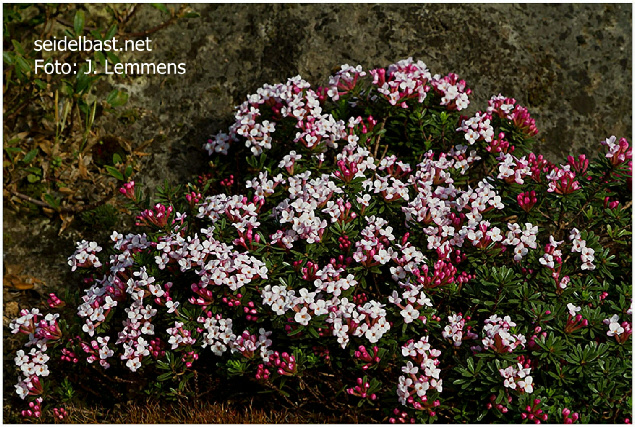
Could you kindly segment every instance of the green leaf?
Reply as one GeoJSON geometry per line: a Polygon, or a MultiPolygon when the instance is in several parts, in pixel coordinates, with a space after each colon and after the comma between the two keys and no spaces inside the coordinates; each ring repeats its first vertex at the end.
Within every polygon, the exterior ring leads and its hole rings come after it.
{"type": "Polygon", "coordinates": [[[109,40],[113,38],[117,33],[118,32],[118,28],[116,24],[113,24],[106,33],[104,37],[104,40],[109,40]]]}
{"type": "Polygon", "coordinates": [[[83,64],[80,68],[78,73],[76,77],[76,84],[74,92],[78,94],[84,93],[85,91],[89,90],[93,82],[99,78],[97,76],[93,77],[87,74],[88,68],[88,64],[83,64]]]}
{"type": "Polygon", "coordinates": [[[196,18],[202,16],[197,12],[189,12],[184,15],[184,18],[188,19],[191,18],[196,18]]]}
{"type": "Polygon", "coordinates": [[[506,394],[504,389],[500,389],[502,390],[499,390],[498,397],[497,395],[496,402],[497,404],[501,404],[506,401],[506,394]]]}
{"type": "Polygon", "coordinates": [[[96,30],[91,30],[90,33],[95,40],[103,41],[101,34],[96,30]]]}
{"type": "MultiPolygon", "coordinates": [[[[7,154],[12,163],[14,160],[14,154],[18,153],[22,151],[22,148],[18,147],[6,147],[5,150],[7,154]]],[[[20,140],[16,138],[15,137],[13,141],[9,141],[9,143],[16,142],[14,140],[20,140]]]]}
{"type": "Polygon", "coordinates": [[[95,60],[97,61],[103,65],[105,64],[106,58],[104,54],[100,51],[95,51],[95,60]]]}
{"type": "Polygon", "coordinates": [[[128,95],[126,92],[120,91],[116,90],[111,91],[106,100],[112,107],[116,107],[121,106],[126,104],[128,100],[128,95]]]}
{"type": "Polygon", "coordinates": [[[22,160],[23,163],[27,164],[31,162],[37,155],[38,154],[38,150],[37,148],[28,152],[22,160]]]}
{"type": "Polygon", "coordinates": [[[17,63],[18,64],[16,64],[20,71],[24,73],[30,72],[31,68],[29,64],[24,58],[20,56],[16,56],[15,58],[17,63]]]}
{"type": "Polygon", "coordinates": [[[161,374],[157,378],[157,380],[161,382],[164,381],[168,380],[172,375],[173,374],[169,372],[161,374]]]}
{"type": "Polygon", "coordinates": [[[59,207],[60,200],[55,198],[51,195],[47,193],[47,194],[44,195],[44,199],[46,203],[50,205],[53,209],[57,210],[59,207]]]}
{"type": "Polygon", "coordinates": [[[24,49],[20,43],[16,40],[12,39],[11,41],[17,53],[18,52],[20,55],[25,56],[26,56],[25,50],[24,49]]]}
{"type": "Polygon", "coordinates": [[[307,330],[311,336],[312,336],[316,339],[319,339],[319,335],[317,331],[313,328],[312,327],[308,329],[307,330]]]}
{"type": "Polygon", "coordinates": [[[106,54],[108,60],[115,64],[121,63],[120,59],[111,51],[107,51],[106,54]]]}
{"type": "Polygon", "coordinates": [[[14,63],[13,53],[8,51],[3,51],[3,60],[6,66],[7,65],[13,65],[14,63]]]}
{"type": "Polygon", "coordinates": [[[169,11],[165,5],[161,3],[152,3],[151,6],[152,6],[160,11],[165,13],[169,13],[169,11]]]}
{"type": "Polygon", "coordinates": [[[37,86],[41,89],[43,90],[47,88],[47,83],[39,79],[35,79],[34,81],[37,86]]]}
{"type": "Polygon", "coordinates": [[[122,162],[122,158],[121,157],[118,153],[114,153],[113,156],[113,165],[117,165],[117,164],[122,162]]]}
{"type": "Polygon", "coordinates": [[[131,177],[133,172],[133,170],[132,165],[128,165],[125,170],[124,172],[124,176],[127,178],[131,177]]]}
{"type": "Polygon", "coordinates": [[[120,171],[114,167],[107,165],[105,165],[105,167],[109,174],[119,180],[122,181],[124,180],[124,177],[120,171]]]}
{"type": "Polygon", "coordinates": [[[304,331],[304,328],[302,327],[298,327],[297,329],[293,330],[292,331],[287,333],[287,336],[293,336],[298,334],[304,331]]]}
{"type": "Polygon", "coordinates": [[[82,10],[78,10],[75,15],[74,20],[74,30],[76,35],[80,36],[83,32],[84,27],[85,23],[85,16],[83,11],[82,10]]]}
{"type": "Polygon", "coordinates": [[[36,175],[32,174],[28,174],[30,175],[27,175],[27,179],[29,182],[30,183],[35,183],[39,181],[40,181],[40,177],[36,175]]]}

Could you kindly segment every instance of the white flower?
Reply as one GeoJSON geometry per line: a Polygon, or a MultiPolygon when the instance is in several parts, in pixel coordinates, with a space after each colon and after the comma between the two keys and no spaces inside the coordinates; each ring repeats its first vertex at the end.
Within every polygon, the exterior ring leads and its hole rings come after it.
{"type": "Polygon", "coordinates": [[[165,303],[166,308],[168,308],[168,313],[173,313],[178,307],[180,302],[171,300],[165,303]]]}
{"type": "Polygon", "coordinates": [[[378,262],[383,265],[390,261],[390,255],[386,250],[382,249],[380,249],[378,253],[374,256],[374,260],[378,262]]]}
{"type": "Polygon", "coordinates": [[[420,314],[418,310],[414,309],[414,307],[410,304],[408,304],[400,313],[403,318],[405,323],[411,323],[415,320],[418,319],[420,314]]]}
{"type": "Polygon", "coordinates": [[[20,397],[21,399],[25,399],[26,397],[29,393],[29,389],[27,383],[19,378],[17,378],[21,381],[17,384],[15,384],[16,392],[20,397]]]}
{"type": "Polygon", "coordinates": [[[310,320],[311,320],[311,316],[308,312],[308,311],[307,307],[303,307],[300,311],[296,313],[294,318],[297,323],[304,326],[308,325],[310,320]]]}
{"type": "Polygon", "coordinates": [[[402,372],[406,373],[407,374],[417,374],[419,370],[419,368],[413,365],[414,364],[410,361],[408,361],[406,365],[402,367],[402,372]]]}
{"type": "Polygon", "coordinates": [[[16,352],[16,356],[14,359],[16,366],[20,367],[21,366],[29,362],[29,357],[25,354],[23,350],[19,350],[16,352]]]}
{"type": "Polygon", "coordinates": [[[135,372],[141,367],[141,363],[139,360],[139,358],[135,357],[134,359],[130,359],[126,362],[126,366],[133,372],[135,372]]]}
{"type": "Polygon", "coordinates": [[[43,364],[44,365],[36,365],[35,368],[35,375],[37,375],[39,377],[44,377],[49,375],[49,373],[48,366],[43,364]]]}
{"type": "Polygon", "coordinates": [[[34,363],[28,362],[30,363],[25,363],[21,365],[21,369],[24,374],[28,377],[29,377],[35,374],[36,370],[36,366],[34,363]]]}
{"type": "Polygon", "coordinates": [[[567,306],[567,307],[571,316],[576,316],[576,312],[580,311],[581,309],[582,308],[578,306],[574,306],[572,303],[568,303],[567,306]]]}
{"type": "Polygon", "coordinates": [[[518,381],[518,386],[522,388],[527,393],[532,393],[533,391],[533,380],[532,376],[527,376],[522,380],[518,381]]]}
{"type": "Polygon", "coordinates": [[[89,320],[88,321],[87,319],[86,324],[83,325],[82,330],[90,335],[91,337],[94,336],[94,327],[93,323],[89,320]]]}
{"type": "Polygon", "coordinates": [[[428,389],[429,389],[430,385],[428,381],[419,382],[421,381],[419,381],[414,384],[414,389],[418,396],[421,397],[425,396],[428,389]]]}

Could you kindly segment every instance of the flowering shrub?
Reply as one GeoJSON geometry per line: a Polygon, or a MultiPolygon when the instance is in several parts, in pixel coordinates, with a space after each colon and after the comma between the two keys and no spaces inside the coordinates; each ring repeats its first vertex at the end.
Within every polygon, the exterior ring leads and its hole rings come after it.
{"type": "Polygon", "coordinates": [[[282,84],[264,86],[239,106],[229,131],[212,137],[204,147],[212,157],[212,170],[184,189],[164,187],[151,206],[131,181],[120,191],[138,211],[139,233],[112,233],[110,245],[81,241],[68,264],[84,278],[82,295],[51,296],[47,311],[25,310],[11,325],[12,332],[27,335],[26,349],[16,355],[18,395],[39,409],[56,403],[60,380],[93,381],[111,389],[137,384],[151,394],[170,398],[198,393],[203,378],[239,378],[255,390],[271,390],[292,404],[314,402],[332,410],[360,406],[371,420],[394,423],[427,422],[628,422],[631,417],[631,293],[631,150],[626,139],[605,139],[598,159],[569,156],[564,164],[553,164],[529,149],[538,130],[527,109],[502,95],[491,97],[486,110],[464,117],[471,91],[457,75],[432,75],[423,63],[407,59],[383,69],[370,70],[344,65],[325,86],[314,89],[298,76],[282,84]]]}

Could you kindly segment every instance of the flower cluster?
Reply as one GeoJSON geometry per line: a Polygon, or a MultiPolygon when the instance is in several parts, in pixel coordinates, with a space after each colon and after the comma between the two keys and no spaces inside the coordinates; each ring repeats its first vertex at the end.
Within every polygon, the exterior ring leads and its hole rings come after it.
{"type": "Polygon", "coordinates": [[[88,242],[84,240],[77,243],[77,248],[74,254],[68,258],[68,265],[71,266],[71,270],[74,271],[79,267],[100,267],[102,264],[96,254],[103,249],[95,242],[88,242]]]}
{"type": "MultiPolygon", "coordinates": [[[[527,404],[526,411],[521,414],[521,419],[527,419],[534,422],[536,424],[542,424],[540,423],[548,420],[548,414],[543,411],[540,407],[541,399],[534,399],[531,406],[527,404]]],[[[563,414],[568,410],[563,408],[563,414]]],[[[565,419],[565,423],[567,423],[567,419],[565,419]]],[[[577,414],[575,414],[576,418],[577,421],[577,414]]]]}
{"type": "Polygon", "coordinates": [[[466,319],[460,314],[453,314],[448,317],[448,325],[446,325],[442,333],[443,338],[451,340],[455,347],[460,347],[464,338],[467,339],[477,339],[478,335],[471,331],[471,326],[465,326],[466,319]]]}
{"type": "Polygon", "coordinates": [[[483,348],[479,346],[474,347],[475,350],[480,351],[490,349],[500,353],[511,353],[519,346],[524,348],[526,341],[524,334],[515,334],[511,333],[511,329],[517,326],[508,316],[501,318],[497,315],[493,315],[484,321],[485,325],[483,329],[483,336],[482,340],[483,348]]]}
{"type": "MultiPolygon", "coordinates": [[[[369,71],[373,78],[372,84],[377,86],[377,92],[383,96],[392,106],[399,105],[403,108],[407,108],[406,100],[415,99],[419,102],[423,102],[425,99],[430,87],[427,83],[432,79],[431,75],[425,64],[421,61],[414,62],[411,57],[390,66],[386,69],[381,68],[369,71]]],[[[454,95],[458,95],[458,91],[455,87],[454,95]]]]}
{"type": "Polygon", "coordinates": [[[625,321],[620,323],[619,320],[619,316],[616,314],[607,319],[604,320],[604,324],[608,325],[609,329],[607,335],[614,338],[620,344],[625,343],[632,334],[632,327],[630,322],[625,321]]]}
{"type": "Polygon", "coordinates": [[[504,379],[504,383],[505,387],[522,392],[529,393],[533,393],[533,378],[530,374],[531,372],[531,368],[525,368],[520,362],[515,365],[512,365],[504,369],[499,370],[500,374],[504,379]]]}
{"type": "Polygon", "coordinates": [[[628,160],[630,164],[630,159],[632,159],[632,150],[625,138],[621,138],[617,144],[615,135],[610,137],[600,143],[608,147],[608,151],[604,157],[608,158],[612,165],[616,166],[620,164],[624,163],[628,160]]]}
{"type": "Polygon", "coordinates": [[[498,96],[494,96],[489,100],[488,105],[487,112],[491,114],[495,114],[502,118],[512,121],[517,128],[528,136],[535,136],[538,132],[538,131],[535,125],[535,119],[531,118],[527,108],[517,104],[515,99],[506,97],[500,94],[498,96]]]}
{"type": "Polygon", "coordinates": [[[433,409],[440,405],[440,401],[429,399],[427,395],[429,391],[434,391],[441,393],[443,389],[442,384],[443,380],[439,378],[441,371],[438,367],[440,362],[437,358],[442,354],[439,350],[433,349],[429,343],[429,337],[423,337],[416,342],[411,340],[401,347],[402,356],[410,359],[402,369],[406,376],[400,376],[397,388],[397,394],[399,401],[402,405],[411,407],[417,410],[425,410],[429,412],[431,416],[435,415],[433,409]]]}
{"type": "Polygon", "coordinates": [[[569,276],[561,276],[562,264],[563,263],[562,256],[562,251],[557,247],[563,243],[563,241],[556,241],[553,236],[549,236],[550,242],[545,247],[545,252],[539,260],[540,264],[552,270],[552,276],[556,284],[556,288],[560,291],[566,289],[567,286],[570,280],[569,276]]]}
{"type": "Polygon", "coordinates": [[[571,413],[571,411],[567,408],[562,409],[562,414],[564,418],[564,424],[571,424],[575,422],[579,419],[579,414],[577,413],[571,413]]]}
{"type": "Polygon", "coordinates": [[[451,73],[444,77],[436,76],[435,75],[431,83],[435,92],[441,96],[440,104],[447,107],[451,110],[455,110],[459,111],[465,109],[469,106],[469,101],[468,97],[471,93],[471,89],[466,88],[466,82],[463,80],[459,80],[457,74],[451,73]]]}
{"type": "Polygon", "coordinates": [[[572,242],[572,246],[571,251],[580,253],[580,258],[582,262],[581,270],[594,270],[595,266],[593,262],[595,258],[594,256],[595,250],[587,245],[586,241],[581,238],[581,233],[577,228],[573,228],[570,233],[569,238],[572,242]]]}
{"type": "Polygon", "coordinates": [[[327,95],[334,101],[339,100],[340,96],[346,95],[349,92],[355,88],[360,77],[364,77],[366,74],[360,65],[354,67],[344,63],[339,71],[329,78],[329,83],[327,91],[327,95]]]}
{"type": "Polygon", "coordinates": [[[596,406],[620,419],[632,416],[620,398],[633,390],[622,378],[629,367],[631,322],[622,320],[630,292],[630,149],[626,140],[608,139],[599,162],[582,155],[557,166],[529,150],[537,129],[526,108],[501,95],[490,98],[486,111],[462,117],[472,91],[454,73],[433,76],[423,62],[409,58],[385,68],[369,70],[346,64],[316,91],[300,76],[260,88],[239,106],[228,132],[216,134],[204,147],[211,155],[245,156],[244,162],[214,162],[214,168],[182,191],[167,186],[156,203],[135,196],[134,182],[126,183],[119,192],[136,211],[138,232],[113,232],[108,246],[82,240],[68,262],[82,279],[63,301],[50,294],[47,313],[26,309],[9,325],[13,334],[24,334],[25,348],[16,353],[17,395],[36,406],[45,390],[52,390],[65,368],[99,370],[103,382],[121,388],[111,375],[144,376],[150,389],[173,398],[195,392],[209,377],[253,381],[255,387],[326,404],[377,407],[366,415],[378,422],[447,422],[540,421],[570,405],[583,421],[590,419],[596,406]],[[613,386],[598,397],[600,371],[613,386]]]}

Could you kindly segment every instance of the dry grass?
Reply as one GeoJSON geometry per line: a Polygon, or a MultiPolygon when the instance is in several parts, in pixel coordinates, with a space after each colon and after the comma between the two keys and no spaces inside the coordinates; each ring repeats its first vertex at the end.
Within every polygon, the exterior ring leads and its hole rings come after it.
{"type": "Polygon", "coordinates": [[[271,407],[262,407],[267,403],[251,400],[243,403],[235,401],[215,403],[208,403],[199,401],[167,402],[150,401],[144,402],[116,403],[115,408],[67,406],[63,405],[69,416],[63,420],[53,419],[52,410],[47,410],[40,419],[23,419],[16,410],[9,405],[4,405],[3,423],[20,423],[27,422],[65,424],[310,424],[344,424],[369,422],[365,419],[360,419],[355,410],[345,413],[325,413],[315,410],[283,408],[271,401],[271,407]]]}
{"type": "Polygon", "coordinates": [[[271,409],[258,408],[251,402],[240,404],[235,402],[229,403],[207,403],[195,402],[173,403],[146,402],[142,405],[136,403],[126,404],[117,404],[118,408],[106,411],[98,408],[91,409],[75,407],[66,407],[69,416],[63,423],[93,424],[98,423],[121,424],[265,424],[296,424],[353,423],[357,422],[356,417],[349,414],[337,414],[327,415],[315,412],[299,411],[281,408],[271,409]]]}

